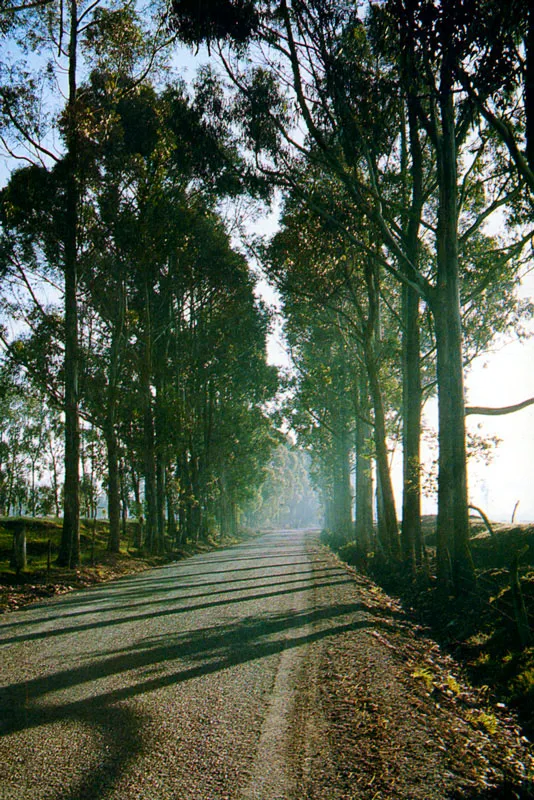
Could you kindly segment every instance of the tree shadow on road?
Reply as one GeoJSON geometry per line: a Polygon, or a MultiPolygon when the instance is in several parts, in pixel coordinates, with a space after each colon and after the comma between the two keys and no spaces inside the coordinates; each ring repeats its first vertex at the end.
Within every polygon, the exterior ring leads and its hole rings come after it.
{"type": "Polygon", "coordinates": [[[0,691],[0,734],[4,736],[40,726],[72,722],[82,723],[98,729],[105,745],[100,766],[61,790],[61,800],[83,800],[106,797],[134,759],[144,750],[143,733],[145,726],[144,718],[126,705],[126,701],[155,691],[236,667],[246,662],[271,656],[291,648],[298,648],[347,631],[368,627],[371,621],[361,611],[358,603],[314,609],[306,612],[269,614],[254,616],[224,625],[148,638],[138,643],[95,659],[92,663],[8,686],[0,691]],[[53,694],[73,689],[84,692],[84,698],[58,703],[53,694]],[[122,675],[122,686],[117,688],[117,680],[105,681],[122,675]]]}
{"type": "MultiPolygon", "coordinates": [[[[258,591],[267,588],[272,588],[273,582],[262,584],[254,584],[252,588],[213,589],[212,591],[200,594],[186,594],[182,597],[165,597],[162,601],[167,605],[172,604],[171,608],[162,609],[157,607],[159,603],[156,597],[157,591],[144,592],[143,598],[149,596],[147,602],[130,604],[131,597],[127,607],[137,609],[147,606],[147,611],[137,614],[125,614],[123,606],[119,606],[114,610],[120,613],[114,618],[102,619],[101,621],[81,622],[74,625],[38,631],[30,631],[24,630],[19,634],[0,639],[0,644],[5,645],[51,638],[101,628],[107,628],[150,619],[156,617],[161,618],[240,603],[284,596],[300,591],[352,583],[351,579],[345,576],[337,580],[317,581],[312,585],[309,580],[310,576],[306,574],[303,578],[276,582],[276,587],[290,584],[293,588],[283,588],[268,592],[258,591]],[[191,600],[228,594],[239,595],[233,598],[226,597],[209,602],[191,603],[191,600]]],[[[109,614],[114,609],[108,607],[94,613],[109,614]]],[[[46,618],[47,623],[52,618],[46,618]]],[[[76,619],[81,615],[75,615],[76,619]]]]}

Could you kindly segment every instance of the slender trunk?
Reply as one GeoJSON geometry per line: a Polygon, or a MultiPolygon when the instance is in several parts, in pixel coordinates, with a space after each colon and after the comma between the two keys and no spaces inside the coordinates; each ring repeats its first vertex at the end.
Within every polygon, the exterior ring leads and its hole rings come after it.
{"type": "Polygon", "coordinates": [[[78,408],[78,382],[79,362],[78,339],[78,306],[77,302],[78,280],[77,247],[79,191],[77,174],[78,166],[76,108],[77,93],[76,74],[77,46],[77,0],[70,0],[69,72],[68,76],[69,90],[67,109],[67,157],[68,168],[66,192],[64,259],[65,279],[65,353],[64,358],[65,402],[65,465],[63,526],[58,558],[58,564],[74,566],[80,563],[80,542],[79,519],[80,514],[79,477],[80,438],[78,408]]]}
{"type": "MultiPolygon", "coordinates": [[[[421,382],[419,293],[411,286],[404,283],[402,298],[403,335],[403,500],[401,542],[403,562],[409,571],[413,571],[414,559],[419,567],[422,563],[423,545],[421,523],[421,472],[420,455],[422,395],[421,382]]],[[[407,98],[409,148],[411,153],[412,194],[409,218],[406,227],[406,253],[408,262],[402,264],[407,279],[412,277],[412,267],[417,269],[419,261],[419,233],[423,199],[423,163],[415,99],[410,89],[407,98]]]]}
{"type": "Polygon", "coordinates": [[[333,486],[331,518],[331,529],[337,543],[342,544],[348,541],[353,530],[352,519],[352,501],[350,477],[350,456],[351,446],[348,428],[342,426],[333,442],[333,486]]]}
{"type": "Polygon", "coordinates": [[[167,358],[167,349],[165,345],[160,349],[157,358],[156,394],[154,405],[156,448],[156,519],[157,523],[156,536],[156,552],[162,554],[165,548],[166,517],[165,519],[167,466],[168,458],[168,436],[165,417],[165,378],[161,371],[165,369],[167,358]]]}
{"type": "Polygon", "coordinates": [[[179,485],[179,522],[180,544],[184,544],[190,534],[189,519],[189,505],[190,489],[189,474],[186,451],[180,454],[180,467],[178,475],[179,485]]]}
{"type": "Polygon", "coordinates": [[[152,397],[145,397],[144,424],[144,486],[146,518],[145,540],[144,543],[149,552],[153,552],[156,544],[157,517],[156,502],[156,480],[155,457],[154,426],[152,410],[152,397]]]}
{"type": "Polygon", "coordinates": [[[154,426],[153,401],[151,386],[152,366],[152,337],[151,322],[148,304],[148,290],[145,311],[146,315],[145,326],[145,339],[141,373],[143,401],[143,448],[145,504],[146,516],[145,547],[152,553],[156,544],[157,520],[156,471],[155,437],[154,426]]]}
{"type": "Polygon", "coordinates": [[[108,427],[106,431],[107,460],[108,464],[108,509],[109,527],[108,550],[115,553],[120,553],[120,482],[119,459],[119,448],[114,424],[108,420],[108,427]]]}
{"type": "Polygon", "coordinates": [[[371,451],[372,427],[365,421],[370,415],[370,409],[368,393],[368,383],[363,370],[358,377],[358,393],[355,439],[356,459],[355,480],[356,484],[355,513],[355,531],[356,539],[363,553],[368,552],[373,530],[373,486],[371,462],[371,451]]]}
{"type": "Polygon", "coordinates": [[[438,580],[443,587],[447,582],[449,556],[455,590],[458,594],[474,584],[474,570],[468,542],[469,531],[465,429],[461,310],[459,285],[457,213],[457,173],[452,78],[444,65],[440,95],[440,106],[442,129],[438,150],[439,197],[437,243],[438,278],[433,307],[436,330],[439,419],[439,447],[437,553],[438,580]]]}
{"type": "Polygon", "coordinates": [[[140,481],[140,477],[136,470],[131,469],[132,484],[137,521],[135,537],[134,538],[134,546],[138,549],[142,548],[143,538],[143,527],[144,523],[143,514],[143,508],[141,500],[140,481]]]}
{"type": "Polygon", "coordinates": [[[31,516],[35,518],[36,512],[36,508],[35,485],[35,463],[32,459],[31,466],[31,516]]]}
{"type": "Polygon", "coordinates": [[[224,467],[223,466],[219,479],[219,488],[220,492],[219,501],[219,511],[220,533],[221,538],[228,536],[230,529],[230,504],[224,467]]]}
{"type": "Polygon", "coordinates": [[[374,413],[374,433],[377,469],[379,480],[381,508],[383,521],[386,547],[390,555],[396,560],[399,555],[399,534],[393,489],[390,472],[387,445],[387,436],[384,407],[375,356],[370,345],[366,343],[365,350],[365,358],[374,413]]]}
{"type": "Polygon", "coordinates": [[[27,551],[26,528],[24,524],[17,524],[14,529],[13,538],[12,553],[10,561],[10,566],[16,570],[16,575],[19,576],[20,572],[27,569],[27,551]]]}
{"type": "Polygon", "coordinates": [[[174,544],[176,544],[178,531],[177,529],[175,507],[175,501],[174,490],[172,482],[172,470],[167,466],[166,485],[166,496],[167,518],[168,533],[170,540],[174,544]]]}
{"type": "Polygon", "coordinates": [[[234,537],[237,535],[239,523],[238,520],[239,519],[237,503],[233,499],[231,502],[231,532],[234,537]]]}
{"type": "Polygon", "coordinates": [[[324,517],[324,527],[327,532],[332,532],[333,528],[334,517],[333,508],[333,501],[328,491],[324,490],[323,493],[324,517]]]}
{"type": "Polygon", "coordinates": [[[413,570],[415,560],[420,566],[422,558],[420,449],[421,425],[421,386],[420,363],[419,295],[409,287],[403,287],[403,319],[404,325],[403,348],[403,495],[401,541],[403,562],[409,571],[413,570]]]}
{"type": "Polygon", "coordinates": [[[58,474],[59,473],[57,461],[53,446],[51,435],[50,434],[48,439],[51,456],[52,472],[52,486],[54,497],[54,505],[55,515],[58,519],[60,515],[59,483],[59,479],[58,474]]]}
{"type": "Polygon", "coordinates": [[[200,497],[199,472],[199,460],[198,456],[192,456],[190,462],[191,488],[190,523],[192,536],[195,542],[199,542],[202,532],[202,513],[200,497]]]}
{"type": "Polygon", "coordinates": [[[156,457],[156,490],[157,512],[157,529],[156,552],[160,554],[164,552],[165,548],[165,531],[166,527],[165,510],[166,486],[166,467],[165,454],[162,448],[157,448],[156,457]]]}
{"type": "Polygon", "coordinates": [[[127,542],[127,531],[128,509],[128,495],[127,490],[124,460],[121,458],[119,462],[119,480],[120,492],[121,514],[121,523],[122,537],[123,541],[127,542]]]}
{"type": "Polygon", "coordinates": [[[375,348],[380,340],[379,327],[379,277],[378,266],[369,258],[365,265],[365,275],[369,309],[367,322],[364,327],[363,345],[364,357],[374,414],[374,433],[378,491],[381,512],[379,522],[383,523],[386,548],[390,557],[396,560],[400,555],[398,526],[393,489],[390,472],[387,445],[387,434],[385,413],[375,348]]]}
{"type": "Polygon", "coordinates": [[[118,314],[114,321],[110,349],[110,363],[108,375],[106,437],[108,468],[108,507],[109,529],[108,550],[117,554],[120,550],[120,488],[119,447],[117,430],[119,374],[121,349],[123,336],[125,306],[124,287],[121,280],[118,286],[118,314]]]}

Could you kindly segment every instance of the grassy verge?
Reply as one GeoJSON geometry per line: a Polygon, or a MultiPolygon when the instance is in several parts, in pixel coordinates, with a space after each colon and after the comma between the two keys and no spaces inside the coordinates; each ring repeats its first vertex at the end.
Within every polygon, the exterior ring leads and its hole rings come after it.
{"type": "MultiPolygon", "coordinates": [[[[452,654],[462,666],[466,677],[472,684],[483,688],[495,701],[515,707],[527,736],[534,739],[534,526],[525,525],[513,526],[495,525],[494,535],[490,536],[483,528],[475,525],[472,549],[477,575],[477,591],[468,597],[460,598],[438,596],[432,576],[433,560],[432,535],[429,535],[429,569],[412,580],[398,571],[394,573],[372,554],[364,570],[390,594],[397,596],[415,621],[452,654]],[[519,558],[519,583],[531,631],[531,642],[524,645],[521,641],[514,608],[514,594],[511,587],[512,563],[515,553],[519,558]]],[[[355,542],[336,549],[340,557],[348,563],[363,569],[355,542]]]]}
{"type": "Polygon", "coordinates": [[[243,534],[241,538],[212,539],[198,543],[187,541],[178,551],[170,546],[164,556],[150,556],[134,547],[136,525],[134,521],[128,523],[125,538],[121,545],[121,552],[117,554],[108,552],[107,545],[109,528],[106,520],[82,521],[80,528],[81,550],[81,565],[75,569],[61,568],[55,565],[58,552],[61,533],[61,521],[56,519],[10,518],[0,518],[0,613],[17,609],[44,598],[82,588],[173,561],[180,560],[201,552],[205,552],[234,544],[252,534],[243,534]],[[11,564],[14,532],[23,525],[26,529],[27,551],[27,568],[19,574],[11,564]]]}

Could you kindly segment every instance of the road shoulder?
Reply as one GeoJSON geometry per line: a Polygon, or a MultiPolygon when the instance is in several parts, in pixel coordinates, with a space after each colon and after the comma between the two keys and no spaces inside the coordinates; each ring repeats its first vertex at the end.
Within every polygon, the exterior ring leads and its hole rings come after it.
{"type": "Polygon", "coordinates": [[[313,798],[365,799],[445,800],[453,798],[525,798],[533,796],[534,765],[532,748],[523,736],[512,713],[504,706],[493,706],[481,691],[472,690],[462,679],[458,665],[407,616],[398,602],[385,594],[379,587],[347,566],[323,546],[315,545],[315,558],[325,560],[353,579],[348,584],[319,588],[315,607],[348,608],[357,603],[360,611],[354,613],[352,628],[343,617],[337,619],[331,635],[322,637],[313,650],[317,673],[318,705],[324,744],[323,768],[310,772],[306,797],[313,798]]]}

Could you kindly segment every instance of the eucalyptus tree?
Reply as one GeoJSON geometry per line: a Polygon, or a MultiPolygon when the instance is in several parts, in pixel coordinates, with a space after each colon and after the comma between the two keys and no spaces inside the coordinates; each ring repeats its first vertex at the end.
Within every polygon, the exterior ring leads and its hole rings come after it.
{"type": "MultiPolygon", "coordinates": [[[[406,382],[405,405],[415,396],[414,413],[407,413],[405,426],[415,430],[408,440],[417,446],[420,409],[417,369],[418,294],[432,310],[436,325],[437,371],[440,417],[440,462],[438,531],[438,569],[441,586],[448,581],[450,563],[456,590],[468,589],[474,578],[468,543],[461,304],[459,286],[461,240],[485,224],[492,213],[513,200],[515,189],[509,175],[500,169],[502,148],[490,138],[473,101],[476,86],[478,107],[506,85],[509,22],[493,48],[490,35],[504,11],[493,3],[433,3],[422,0],[368,5],[361,11],[354,3],[335,0],[329,2],[231,3],[200,15],[195,4],[176,0],[173,11],[178,31],[192,40],[230,41],[234,53],[220,50],[224,65],[240,91],[245,126],[258,167],[295,192],[300,189],[294,168],[296,152],[322,168],[344,186],[355,207],[370,219],[380,233],[380,254],[385,268],[407,288],[405,319],[414,335],[405,339],[414,382],[406,382]],[[465,198],[475,185],[482,200],[474,221],[462,217],[465,198]],[[435,258],[418,263],[422,246],[434,252],[435,258]],[[462,69],[468,73],[472,86],[461,85],[462,69]],[[246,42],[248,57],[238,61],[246,42]],[[402,202],[403,196],[409,200],[409,211],[402,202]]],[[[410,494],[410,474],[417,476],[417,462],[411,465],[407,446],[406,489],[410,494]]],[[[410,504],[409,518],[414,518],[416,502],[410,504]]]]}
{"type": "Polygon", "coordinates": [[[262,409],[264,403],[272,397],[276,389],[276,370],[266,365],[265,346],[268,317],[254,299],[252,282],[245,259],[231,248],[229,238],[220,220],[200,208],[179,254],[176,273],[169,275],[168,295],[171,299],[169,331],[171,335],[165,358],[167,377],[167,402],[175,410],[166,428],[171,450],[175,451],[175,469],[179,482],[180,511],[185,535],[195,538],[206,534],[209,517],[217,516],[223,528],[234,527],[234,510],[254,488],[261,460],[270,446],[266,416],[262,409]]]}
{"type": "Polygon", "coordinates": [[[319,491],[324,512],[325,527],[339,544],[350,540],[353,529],[352,520],[351,473],[352,465],[354,418],[352,360],[342,336],[327,314],[319,316],[316,310],[293,298],[286,298],[284,305],[287,316],[287,335],[296,369],[289,419],[298,437],[299,444],[310,453],[312,464],[312,475],[319,491]]]}
{"type": "MultiPolygon", "coordinates": [[[[109,332],[108,373],[104,380],[108,396],[106,430],[110,455],[109,492],[112,548],[118,547],[118,484],[117,439],[120,426],[119,412],[120,384],[124,379],[125,357],[136,374],[142,422],[148,547],[163,548],[165,486],[171,453],[168,433],[172,384],[183,371],[181,364],[169,368],[171,352],[187,350],[187,332],[194,330],[197,307],[202,309],[216,287],[231,297],[232,274],[225,265],[231,261],[228,242],[212,209],[221,198],[243,192],[245,181],[230,128],[220,116],[225,97],[208,71],[195,84],[193,97],[189,97],[183,85],[170,85],[158,93],[148,82],[133,85],[128,75],[95,70],[84,94],[85,114],[96,121],[92,139],[99,155],[95,168],[90,224],[92,243],[86,257],[91,266],[84,286],[109,332]],[[136,351],[133,358],[125,354],[125,348],[136,351]]],[[[193,423],[189,406],[182,413],[185,427],[193,423]]],[[[185,461],[184,474],[196,461],[190,459],[185,461]]],[[[198,380],[192,364],[192,380],[198,380]]],[[[201,334],[196,338],[207,348],[201,334]]],[[[180,406],[180,392],[174,401],[180,406]]]]}
{"type": "MultiPolygon", "coordinates": [[[[344,225],[354,233],[351,247],[337,227],[330,225],[305,204],[294,200],[287,205],[281,221],[281,231],[274,237],[270,250],[270,274],[275,275],[285,301],[286,312],[290,317],[303,305],[308,307],[308,315],[318,315],[324,328],[332,328],[333,342],[339,340],[341,347],[340,356],[347,372],[353,409],[351,424],[358,438],[360,473],[356,476],[361,508],[357,510],[357,527],[362,539],[363,527],[358,518],[362,513],[369,526],[368,503],[366,499],[369,467],[364,465],[365,437],[359,435],[368,426],[371,417],[367,396],[370,392],[374,435],[374,453],[376,458],[380,504],[379,520],[383,531],[384,546],[393,558],[397,558],[399,546],[397,522],[389,465],[388,448],[388,415],[395,406],[396,394],[393,376],[400,377],[396,365],[399,355],[395,342],[398,338],[398,322],[395,309],[395,285],[388,288],[382,278],[379,259],[373,257],[368,244],[373,233],[365,219],[355,217],[351,220],[353,206],[345,204],[344,225]],[[387,394],[384,388],[386,374],[390,376],[387,394]],[[390,309],[394,312],[390,319],[385,318],[390,309]],[[387,305],[381,298],[388,298],[387,305]]],[[[329,193],[329,204],[337,209],[338,219],[343,213],[341,206],[347,200],[334,184],[315,177],[317,195],[329,193]]],[[[299,323],[297,315],[288,328],[298,337],[299,323]]],[[[306,331],[311,323],[304,316],[300,323],[306,331]]]]}

